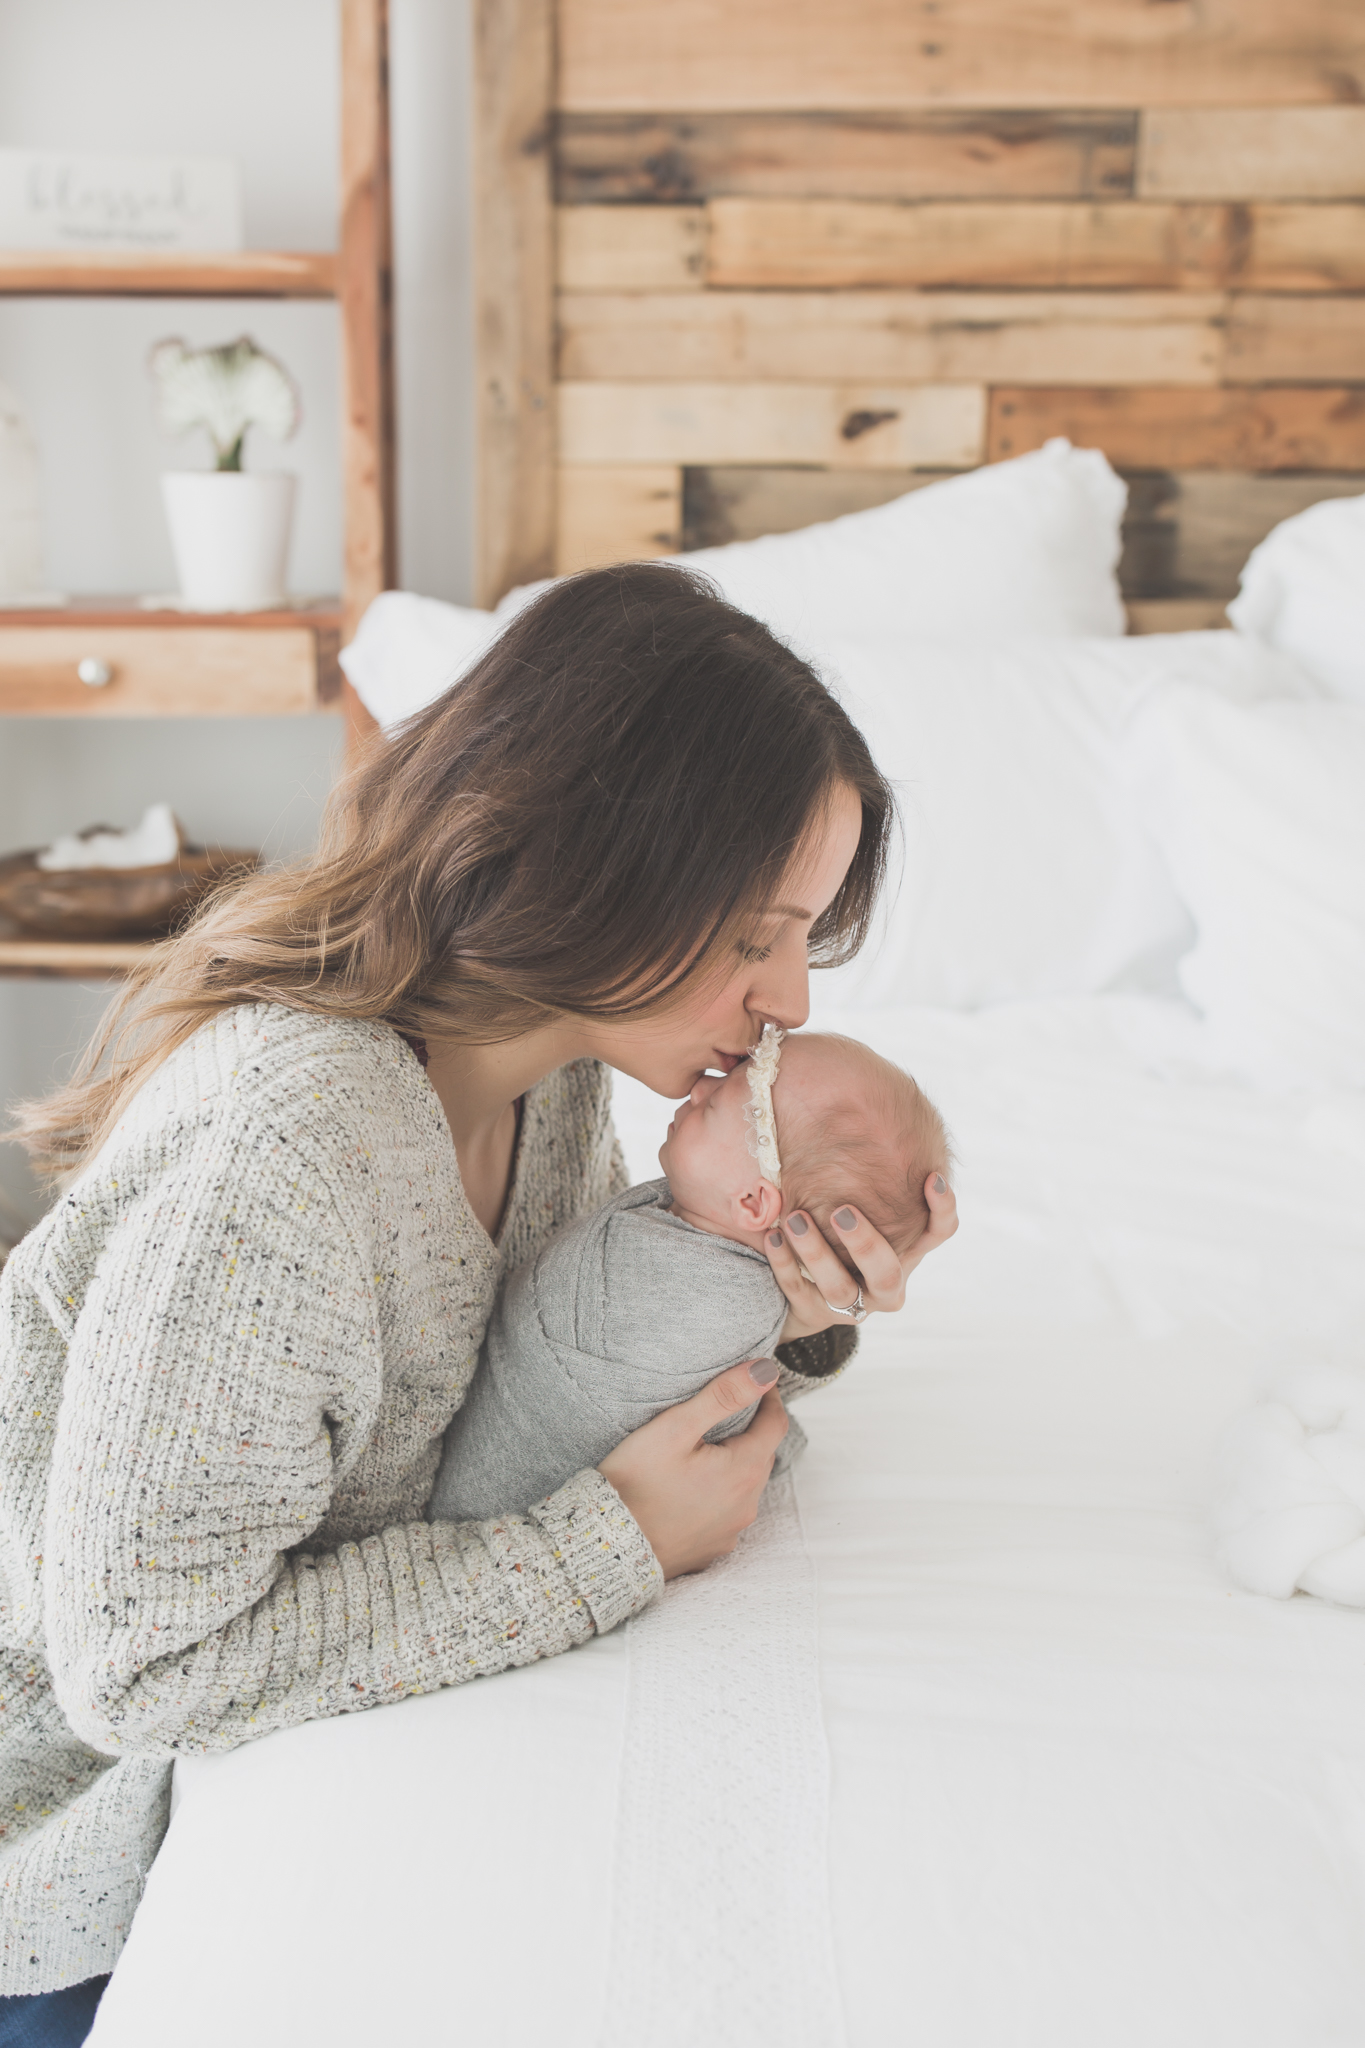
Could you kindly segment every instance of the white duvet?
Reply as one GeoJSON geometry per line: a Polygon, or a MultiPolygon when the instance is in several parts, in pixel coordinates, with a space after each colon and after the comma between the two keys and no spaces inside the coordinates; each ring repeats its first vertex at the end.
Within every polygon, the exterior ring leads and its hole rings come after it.
{"type": "MultiPolygon", "coordinates": [[[[1276,1602],[1237,1590],[1218,1571],[1206,1522],[1213,1446],[1229,1421],[1287,1368],[1365,1364],[1365,1160],[1358,1095],[1259,1095],[1202,1065],[1200,1027],[1175,1002],[1084,999],[857,1019],[858,1033],[909,1064],[944,1109],[960,1152],[961,1233],[917,1275],[905,1315],[872,1323],[855,1370],[803,1409],[811,1443],[795,1485],[732,1564],[673,1590],[665,1611],[567,1657],[458,1690],[270,1737],[224,1758],[178,1766],[178,1809],[93,2037],[97,2048],[387,2042],[571,2048],[888,2048],[1360,2048],[1365,2038],[1365,1615],[1310,1598],[1276,1602]],[[762,1609],[772,1636],[760,1657],[730,1624],[762,1609]]],[[[619,1113],[639,1176],[660,1105],[625,1089],[619,1113]]]]}

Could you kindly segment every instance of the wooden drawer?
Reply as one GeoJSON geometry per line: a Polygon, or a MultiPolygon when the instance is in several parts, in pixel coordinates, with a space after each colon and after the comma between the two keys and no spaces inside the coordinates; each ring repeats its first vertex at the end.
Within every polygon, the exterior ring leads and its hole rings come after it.
{"type": "Polygon", "coordinates": [[[321,697],[331,697],[335,635],[311,626],[136,626],[65,622],[58,624],[0,624],[0,714],[91,717],[292,715],[315,711],[321,697]]]}

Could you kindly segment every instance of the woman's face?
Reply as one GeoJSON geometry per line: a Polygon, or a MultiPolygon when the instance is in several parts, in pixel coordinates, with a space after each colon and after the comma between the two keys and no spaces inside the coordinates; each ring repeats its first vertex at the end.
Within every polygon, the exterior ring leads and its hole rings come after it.
{"type": "Polygon", "coordinates": [[[753,936],[734,956],[733,969],[723,982],[707,981],[679,1008],[639,1020],[588,1024],[583,1050],[669,1098],[685,1096],[704,1072],[729,1073],[754,1045],[766,1021],[788,1029],[803,1025],[809,1014],[808,938],[812,926],[833,900],[857,851],[862,825],[860,798],[846,785],[838,785],[823,826],[806,851],[792,862],[771,904],[757,917],[753,936]]]}

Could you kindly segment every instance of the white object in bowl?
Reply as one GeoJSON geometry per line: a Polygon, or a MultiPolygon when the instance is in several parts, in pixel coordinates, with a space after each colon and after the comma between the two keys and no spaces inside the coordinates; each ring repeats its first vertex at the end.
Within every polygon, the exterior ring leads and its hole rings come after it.
{"type": "Polygon", "coordinates": [[[209,612],[262,610],[285,604],[286,572],[296,480],[291,472],[170,472],[162,475],[163,496],[182,594],[187,608],[209,612]]]}

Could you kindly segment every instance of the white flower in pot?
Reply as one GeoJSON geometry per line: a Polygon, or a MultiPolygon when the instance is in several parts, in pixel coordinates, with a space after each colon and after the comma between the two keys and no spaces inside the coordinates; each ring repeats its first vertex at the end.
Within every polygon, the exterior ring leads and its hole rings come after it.
{"type": "Polygon", "coordinates": [[[203,427],[212,439],[217,462],[214,471],[164,473],[162,489],[183,598],[190,610],[246,611],[283,605],[296,477],[285,472],[246,472],[242,465],[245,436],[254,425],[281,442],[293,434],[301,417],[298,391],[282,365],[245,336],[219,347],[191,351],[179,338],[163,341],[152,349],[149,363],[160,388],[162,422],[172,433],[203,427]]]}

